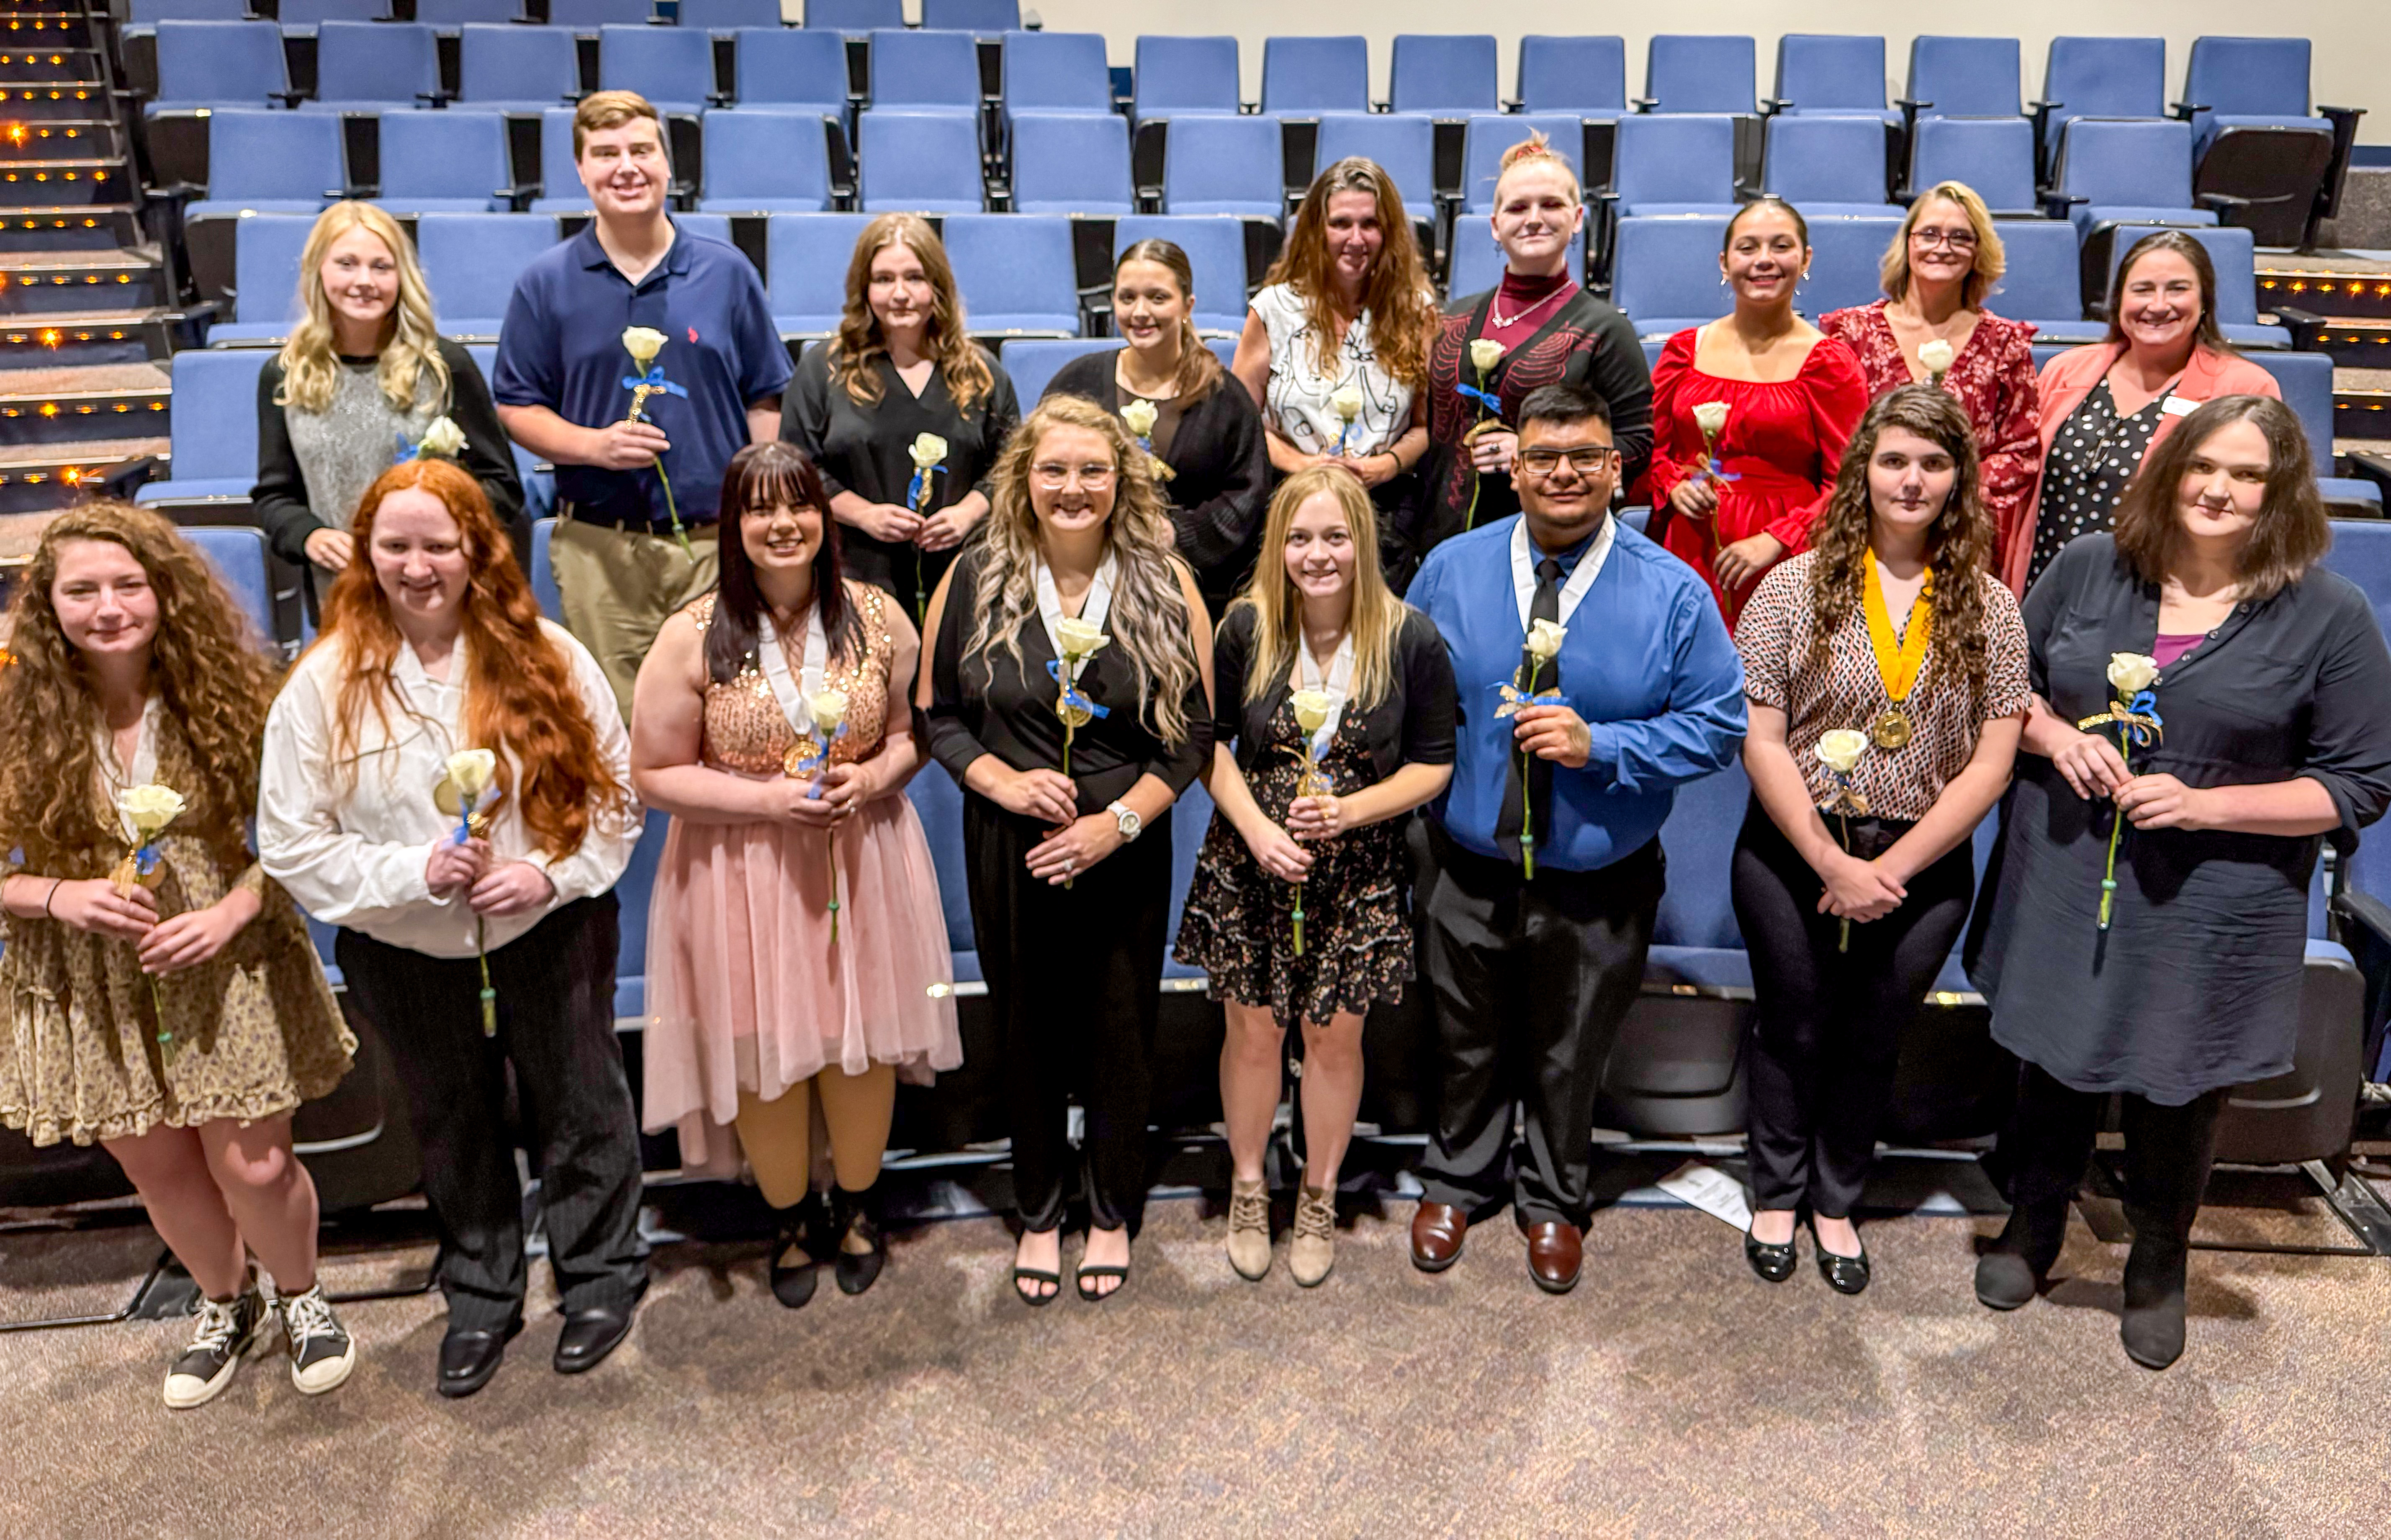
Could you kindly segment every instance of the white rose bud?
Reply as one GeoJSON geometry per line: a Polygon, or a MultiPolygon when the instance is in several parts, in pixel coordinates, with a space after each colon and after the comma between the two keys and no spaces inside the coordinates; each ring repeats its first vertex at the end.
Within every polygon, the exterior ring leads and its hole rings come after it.
{"type": "Polygon", "coordinates": [[[1290,701],[1299,727],[1307,735],[1314,733],[1325,725],[1333,708],[1333,700],[1325,691],[1307,688],[1292,692],[1290,701]]]}
{"type": "Polygon", "coordinates": [[[1055,626],[1056,643],[1066,660],[1074,662],[1091,656],[1106,645],[1110,639],[1099,627],[1082,619],[1066,617],[1058,620],[1055,626]]]}
{"type": "Polygon", "coordinates": [[[1349,424],[1357,419],[1362,414],[1364,403],[1363,392],[1358,386],[1347,386],[1338,390],[1332,395],[1330,403],[1341,420],[1349,424]]]}
{"type": "Polygon", "coordinates": [[[1499,341],[1481,338],[1470,341],[1468,345],[1469,359],[1475,371],[1482,376],[1497,366],[1505,353],[1505,348],[1499,341]]]}
{"type": "Polygon", "coordinates": [[[138,838],[146,841],[164,828],[185,811],[187,802],[178,792],[162,784],[151,783],[127,789],[117,794],[116,804],[121,815],[138,838]]]}
{"type": "Polygon", "coordinates": [[[1120,417],[1134,436],[1140,439],[1149,438],[1155,430],[1158,416],[1157,407],[1150,402],[1140,399],[1133,399],[1120,408],[1120,417]]]}
{"type": "Polygon", "coordinates": [[[649,367],[668,340],[666,334],[654,328],[632,326],[622,333],[622,343],[642,372],[649,367]]]}
{"type": "Polygon", "coordinates": [[[1838,775],[1849,775],[1868,747],[1868,738],[1860,731],[1846,728],[1831,730],[1822,735],[1814,751],[1817,758],[1838,775]]]}
{"type": "Polygon", "coordinates": [[[939,466],[947,457],[949,447],[947,441],[938,435],[924,432],[917,436],[909,449],[909,456],[917,470],[927,471],[939,466]]]}
{"type": "Polygon", "coordinates": [[[1921,345],[1918,353],[1919,363],[1937,379],[1948,371],[1955,358],[1955,349],[1946,340],[1933,339],[1921,345]]]}
{"type": "Polygon", "coordinates": [[[845,722],[849,706],[848,697],[845,692],[834,689],[827,689],[811,697],[808,705],[817,729],[825,736],[834,734],[845,722]]]}
{"type": "Polygon", "coordinates": [[[457,458],[466,443],[464,433],[449,417],[443,416],[433,418],[418,443],[418,454],[436,456],[452,459],[457,458]]]}
{"type": "Polygon", "coordinates": [[[494,781],[497,764],[495,752],[485,749],[470,749],[449,755],[446,764],[446,773],[449,779],[457,788],[467,808],[475,806],[494,781]]]}
{"type": "Polygon", "coordinates": [[[1528,651],[1539,663],[1550,661],[1561,649],[1568,629],[1549,620],[1538,619],[1532,622],[1525,644],[1528,651]]]}
{"type": "Polygon", "coordinates": [[[1725,402],[1712,401],[1696,404],[1692,409],[1692,415],[1699,430],[1707,441],[1714,441],[1723,430],[1729,416],[1729,406],[1725,402]]]}
{"type": "Polygon", "coordinates": [[[2160,670],[2155,659],[2147,655],[2122,651],[2113,653],[2107,670],[2107,678],[2122,697],[2128,698],[2151,687],[2158,676],[2160,670]]]}

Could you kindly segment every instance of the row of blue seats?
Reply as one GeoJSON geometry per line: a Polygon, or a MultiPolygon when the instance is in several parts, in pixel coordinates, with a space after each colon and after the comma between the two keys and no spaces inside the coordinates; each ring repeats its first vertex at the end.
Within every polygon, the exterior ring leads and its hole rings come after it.
{"type": "MultiPolygon", "coordinates": [[[[660,24],[715,31],[783,26],[781,0],[547,0],[535,18],[523,0],[281,0],[255,6],[249,0],[129,0],[131,27],[147,30],[168,20],[239,20],[253,16],[269,17],[286,27],[312,27],[330,21],[405,19],[447,29],[467,25],[531,22],[584,30],[613,24],[660,24]]],[[[1023,20],[1017,0],[918,0],[924,28],[991,34],[1020,29],[1023,20]]],[[[807,23],[815,29],[852,32],[904,27],[903,0],[812,0],[805,8],[807,23]]]]}

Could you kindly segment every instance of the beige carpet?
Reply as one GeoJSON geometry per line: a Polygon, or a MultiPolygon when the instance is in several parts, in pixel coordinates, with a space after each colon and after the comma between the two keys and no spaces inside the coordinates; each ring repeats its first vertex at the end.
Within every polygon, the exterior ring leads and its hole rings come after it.
{"type": "MultiPolygon", "coordinates": [[[[2391,1262],[2203,1254],[2193,1264],[2191,1350],[2165,1376],[2132,1367],[2115,1344],[2118,1250],[2075,1226],[2055,1293],[2012,1316],[1989,1314],[1971,1300],[1972,1238],[1990,1223],[1914,1217],[1868,1227],[1879,1280],[1863,1299],[1836,1297],[1809,1266],[1776,1289],[1750,1276],[1729,1228],[1692,1211],[1616,1208],[1596,1216],[1581,1289],[1554,1300],[1531,1287],[1507,1218],[1475,1233],[1461,1264],[1441,1277],[1417,1275],[1405,1259],[1406,1206],[1355,1220],[1325,1288],[1235,1279],[1202,1205],[1155,1202],[1128,1292],[1107,1304],[1022,1308],[1004,1284],[1010,1239],[992,1219],[936,1225],[901,1236],[881,1286],[859,1301],[824,1289],[804,1312],[782,1312],[765,1291],[757,1247],[670,1246],[632,1342],[588,1379],[552,1375],[553,1315],[536,1321],[485,1394],[451,1405],[429,1390],[443,1320],[430,1298],[357,1304],[346,1313],[364,1347],[352,1382],[320,1402],[296,1395],[278,1356],[256,1362],[215,1405],[174,1416],[156,1397],[180,1324],[145,1323],[0,1339],[0,1533],[10,1536],[981,1534],[1920,1535],[2381,1535],[2391,1462],[2391,1262]]],[[[0,1305],[10,1315],[118,1303],[150,1254],[145,1229],[97,1235],[0,1237],[0,1305]]],[[[339,1288],[388,1279],[406,1258],[378,1254],[330,1269],[339,1288]]]]}

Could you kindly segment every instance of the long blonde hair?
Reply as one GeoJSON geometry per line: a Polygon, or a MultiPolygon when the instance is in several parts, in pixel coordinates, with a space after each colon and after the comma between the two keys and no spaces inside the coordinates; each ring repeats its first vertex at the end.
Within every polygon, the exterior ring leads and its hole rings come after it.
{"type": "Polygon", "coordinates": [[[428,369],[435,382],[434,410],[446,410],[450,399],[450,371],[439,353],[433,302],[412,244],[394,217],[373,204],[352,200],[336,203],[318,216],[301,255],[298,293],[305,314],[278,353],[285,379],[276,403],[313,413],[328,409],[337,386],[341,368],[335,349],[331,308],[320,272],[331,244],[352,230],[362,229],[382,241],[398,270],[398,293],[385,326],[393,328],[379,355],[378,382],[385,397],[399,412],[412,411],[422,375],[428,369]]]}
{"type": "Polygon", "coordinates": [[[1190,620],[1166,503],[1141,451],[1118,416],[1081,397],[1057,393],[1042,400],[1011,436],[995,468],[991,510],[973,537],[983,550],[976,589],[972,595],[950,594],[949,602],[971,602],[974,612],[963,648],[966,658],[1002,650],[1022,668],[1019,635],[1038,619],[1039,527],[1030,496],[1030,468],[1043,437],[1057,427],[1083,429],[1104,437],[1117,468],[1112,511],[1105,525],[1105,551],[1117,563],[1106,625],[1115,650],[1129,661],[1136,679],[1139,713],[1165,743],[1175,747],[1186,740],[1189,729],[1183,698],[1200,676],[1190,636],[1190,620]]]}
{"type": "Polygon", "coordinates": [[[1254,639],[1242,688],[1246,701],[1259,700],[1291,674],[1300,634],[1301,599],[1286,572],[1284,553],[1293,519],[1302,504],[1319,494],[1333,497],[1343,515],[1355,553],[1348,631],[1355,648],[1351,700],[1364,711],[1385,699],[1392,671],[1392,658],[1408,607],[1387,586],[1380,570],[1375,507],[1356,478],[1338,466],[1314,466],[1291,474],[1276,490],[1268,507],[1260,558],[1250,581],[1231,607],[1250,607],[1255,614],[1254,639]]]}
{"type": "Polygon", "coordinates": [[[886,342],[868,301],[871,266],[878,253],[891,245],[902,245],[916,256],[932,289],[933,303],[924,340],[925,352],[934,359],[958,410],[967,410],[975,400],[994,389],[993,376],[983,355],[969,339],[963,308],[942,242],[920,215],[894,212],[872,219],[859,237],[847,275],[844,305],[838,328],[828,343],[831,376],[859,405],[877,405],[884,388],[872,362],[887,353],[886,342]]]}
{"type": "Polygon", "coordinates": [[[1338,193],[1363,192],[1375,198],[1384,240],[1364,285],[1361,302],[1371,317],[1370,343],[1377,363],[1390,377],[1416,390],[1426,384],[1428,347],[1439,321],[1432,290],[1412,226],[1392,177],[1375,162],[1361,157],[1348,157],[1320,173],[1305,194],[1282,250],[1266,277],[1266,284],[1286,284],[1302,302],[1313,330],[1319,372],[1334,376],[1338,370],[1332,341],[1333,261],[1327,249],[1327,201],[1338,193]]]}

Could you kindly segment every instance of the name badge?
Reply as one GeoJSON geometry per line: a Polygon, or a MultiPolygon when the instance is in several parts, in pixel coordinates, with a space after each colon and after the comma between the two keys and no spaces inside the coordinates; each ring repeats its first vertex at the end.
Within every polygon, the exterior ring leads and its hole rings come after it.
{"type": "Polygon", "coordinates": [[[2196,410],[2203,403],[2170,394],[2164,402],[2162,407],[2163,415],[2172,417],[2188,416],[2196,410]]]}

